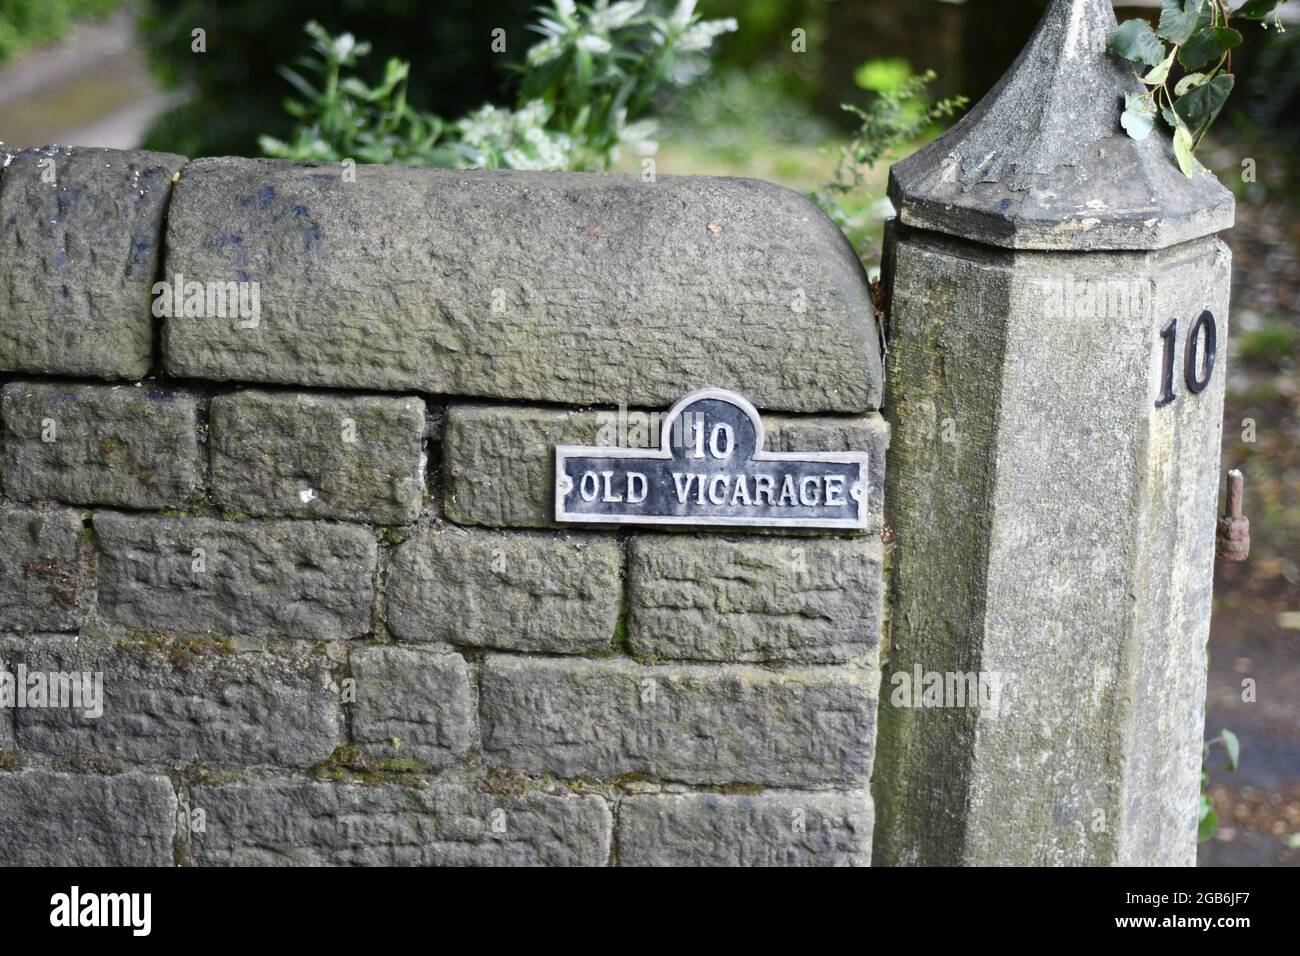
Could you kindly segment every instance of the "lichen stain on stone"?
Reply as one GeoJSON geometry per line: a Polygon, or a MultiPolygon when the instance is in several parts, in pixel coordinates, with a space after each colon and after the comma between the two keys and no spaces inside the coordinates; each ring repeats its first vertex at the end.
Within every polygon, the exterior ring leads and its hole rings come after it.
{"type": "Polygon", "coordinates": [[[1059,232],[1084,231],[1092,229],[1100,225],[1100,220],[1096,218],[1090,217],[1089,218],[1068,220],[1057,225],[1054,229],[1059,232]]]}

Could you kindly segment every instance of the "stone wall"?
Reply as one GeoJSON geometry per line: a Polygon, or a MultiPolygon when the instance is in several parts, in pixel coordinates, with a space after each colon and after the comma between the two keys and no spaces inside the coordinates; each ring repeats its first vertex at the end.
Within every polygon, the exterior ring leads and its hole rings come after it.
{"type": "Polygon", "coordinates": [[[11,154],[0,178],[0,673],[102,674],[102,715],[60,705],[0,708],[0,862],[11,864],[867,864],[872,848],[872,771],[882,623],[881,489],[888,431],[880,415],[880,350],[865,276],[839,232],[802,196],[756,181],[357,168],[55,147],[11,154]],[[705,384],[740,390],[763,411],[771,450],[869,450],[873,528],[861,535],[589,531],[552,521],[553,446],[596,442],[620,405],[654,412],[705,384]],[[155,282],[207,284],[256,284],[257,314],[240,314],[234,285],[223,315],[158,315],[155,282]]]}

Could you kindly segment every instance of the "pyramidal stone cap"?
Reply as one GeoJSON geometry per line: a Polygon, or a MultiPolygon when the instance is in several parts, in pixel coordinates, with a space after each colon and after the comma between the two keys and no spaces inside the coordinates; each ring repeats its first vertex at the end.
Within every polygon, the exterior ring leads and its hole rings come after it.
{"type": "Polygon", "coordinates": [[[892,168],[888,192],[902,224],[1001,247],[1031,250],[1156,250],[1231,228],[1236,207],[1231,193],[1208,171],[1187,178],[1177,166],[1170,137],[1157,128],[1141,143],[1128,136],[1119,123],[1126,93],[1144,90],[1130,65],[1106,49],[1118,26],[1110,0],[1053,0],[1021,56],[991,92],[945,135],[892,168]]]}

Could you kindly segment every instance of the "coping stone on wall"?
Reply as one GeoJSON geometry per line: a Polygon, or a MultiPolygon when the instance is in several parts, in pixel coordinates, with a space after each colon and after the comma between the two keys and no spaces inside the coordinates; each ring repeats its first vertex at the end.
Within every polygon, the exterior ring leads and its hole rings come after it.
{"type": "Polygon", "coordinates": [[[25,150],[13,157],[0,180],[0,257],[7,265],[0,273],[0,370],[138,380],[151,367],[153,342],[152,289],[158,268],[164,216],[173,177],[187,160],[169,153],[51,146],[25,150]]]}
{"type": "Polygon", "coordinates": [[[178,184],[166,228],[166,274],[188,280],[258,282],[259,319],[167,318],[163,334],[164,365],[174,376],[391,390],[563,403],[666,406],[679,399],[687,382],[739,389],[760,407],[778,411],[864,411],[878,407],[882,388],[881,358],[869,286],[860,262],[838,229],[807,198],[773,184],[745,179],[664,176],[650,184],[628,176],[522,171],[445,171],[364,165],[346,182],[339,166],[254,159],[212,158],[191,162],[178,184]]]}

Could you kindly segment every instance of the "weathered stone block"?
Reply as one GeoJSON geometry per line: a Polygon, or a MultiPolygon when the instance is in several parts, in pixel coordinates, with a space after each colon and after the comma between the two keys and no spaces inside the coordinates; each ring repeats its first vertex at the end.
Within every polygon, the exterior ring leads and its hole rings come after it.
{"type": "Polygon", "coordinates": [[[879,539],[793,538],[778,542],[757,538],[730,541],[718,537],[650,534],[632,537],[629,547],[628,594],[628,648],[634,653],[662,658],[753,662],[774,661],[836,663],[872,655],[879,643],[882,622],[883,548],[879,539]]]}
{"type": "Polygon", "coordinates": [[[231,522],[201,518],[166,518],[106,512],[96,514],[94,524],[100,550],[98,610],[105,622],[128,628],[179,635],[245,635],[290,637],[314,640],[345,639],[368,633],[371,627],[377,547],[373,533],[363,527],[312,522],[231,522]]]}
{"type": "Polygon", "coordinates": [[[0,505],[0,630],[57,632],[76,630],[82,618],[82,585],[78,541],[83,528],[80,512],[70,509],[38,509],[0,505]]]}
{"type": "Polygon", "coordinates": [[[212,401],[210,437],[213,495],[228,510],[260,516],[326,518],[384,524],[404,524],[415,520],[420,512],[424,489],[424,403],[419,398],[280,393],[251,390],[219,396],[212,401]]]}
{"type": "Polygon", "coordinates": [[[729,867],[870,865],[873,822],[872,805],[868,792],[857,790],[848,792],[772,791],[751,795],[701,793],[638,795],[626,798],[620,802],[617,831],[620,866],[725,866],[729,867]]]}
{"type": "MultiPolygon", "coordinates": [[[[13,711],[12,707],[0,705],[0,751],[14,750],[15,745],[13,711]]],[[[7,648],[0,643],[0,672],[8,674],[14,673],[14,661],[18,658],[7,648]]]]}
{"type": "Polygon", "coordinates": [[[773,672],[753,667],[685,665],[649,667],[622,660],[590,661],[489,655],[481,673],[481,705],[484,757],[489,763],[528,773],[607,778],[633,773],[688,783],[763,783],[781,786],[857,784],[869,776],[874,736],[875,688],[868,672],[844,667],[773,672]]]}
{"type": "Polygon", "coordinates": [[[200,865],[570,865],[599,866],[608,862],[612,821],[608,805],[599,796],[551,795],[537,792],[516,796],[496,796],[476,791],[463,783],[437,781],[425,787],[398,785],[375,786],[290,780],[265,780],[195,787],[195,805],[206,810],[206,832],[192,837],[192,854],[200,865]]]}
{"type": "Polygon", "coordinates": [[[551,408],[469,404],[452,404],[448,409],[443,431],[443,475],[446,493],[442,511],[452,522],[500,527],[558,527],[554,520],[554,447],[558,444],[595,444],[599,430],[597,413],[560,410],[551,408]]]}
{"type": "Polygon", "coordinates": [[[16,711],[16,735],[22,750],[66,757],[88,755],[142,762],[191,762],[307,767],[326,759],[341,742],[342,725],[338,690],[326,659],[308,649],[236,652],[224,641],[133,636],[119,640],[83,637],[76,645],[34,645],[23,657],[28,672],[103,675],[99,717],[71,707],[24,708],[16,711]]]}
{"type": "Polygon", "coordinates": [[[425,392],[578,404],[666,405],[680,397],[683,381],[740,389],[761,407],[794,411],[863,411],[877,406],[881,389],[879,346],[866,274],[841,232],[804,196],[767,183],[743,179],[664,177],[649,185],[625,176],[507,171],[450,172],[374,166],[358,168],[355,182],[345,182],[336,166],[216,157],[192,162],[179,182],[168,220],[166,271],[198,279],[259,281],[261,317],[255,328],[235,328],[232,321],[173,317],[165,323],[165,363],[172,374],[207,378],[425,392]]]}
{"type": "Polygon", "coordinates": [[[868,476],[868,533],[877,533],[883,526],[885,470],[890,437],[889,425],[879,413],[856,416],[812,417],[781,415],[768,415],[763,417],[766,450],[777,452],[822,452],[865,451],[869,453],[868,476]]]}
{"type": "Polygon", "coordinates": [[[20,499],[50,499],[77,504],[100,504],[146,509],[182,504],[199,488],[198,403],[192,395],[146,387],[78,385],[61,383],[9,382],[0,396],[0,414],[4,427],[4,485],[7,496],[20,499]]]}
{"type": "Polygon", "coordinates": [[[551,653],[581,653],[609,650],[615,637],[621,594],[621,549],[613,535],[583,533],[560,535],[523,532],[467,531],[453,527],[428,525],[417,530],[397,551],[388,574],[388,623],[399,639],[551,653]]]}
{"type": "Polygon", "coordinates": [[[173,841],[177,818],[177,801],[171,783],[166,777],[133,772],[114,776],[82,775],[33,769],[0,774],[0,806],[4,807],[5,825],[0,828],[0,866],[173,866],[173,841]]]}
{"type": "MultiPolygon", "coordinates": [[[[617,412],[578,411],[479,404],[452,404],[448,410],[443,437],[444,479],[447,491],[443,512],[456,523],[492,526],[557,527],[554,517],[554,447],[559,444],[657,446],[665,407],[654,412],[630,411],[622,421],[617,412]]],[[[878,529],[883,507],[883,486],[888,427],[878,413],[860,416],[763,416],[769,451],[868,451],[870,455],[868,502],[874,530],[878,529]]]]}
{"type": "Polygon", "coordinates": [[[185,162],[183,157],[165,153],[54,147],[24,150],[12,159],[0,180],[0,260],[7,264],[0,272],[0,370],[138,379],[150,369],[153,339],[152,288],[158,268],[163,219],[172,179],[185,162]]]}
{"type": "Polygon", "coordinates": [[[355,647],[350,654],[352,674],[356,681],[356,702],[352,711],[352,738],[366,752],[389,758],[414,760],[426,767],[439,768],[452,764],[477,743],[477,717],[470,691],[468,667],[461,655],[453,653],[435,653],[399,647],[355,647]]]}

